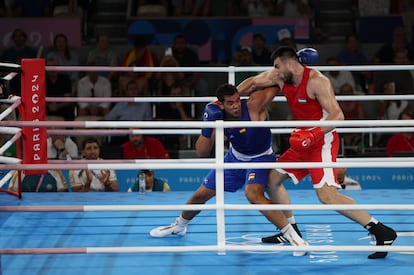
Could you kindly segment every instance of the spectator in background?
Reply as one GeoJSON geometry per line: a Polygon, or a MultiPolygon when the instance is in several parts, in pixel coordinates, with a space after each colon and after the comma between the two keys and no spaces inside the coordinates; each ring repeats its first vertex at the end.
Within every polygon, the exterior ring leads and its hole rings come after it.
{"type": "MultiPolygon", "coordinates": [[[[376,93],[380,94],[384,93],[384,83],[391,82],[395,83],[395,90],[392,92],[398,95],[407,94],[413,93],[414,89],[414,79],[412,74],[410,70],[393,70],[391,71],[377,71],[373,72],[373,82],[375,89],[376,93]]],[[[405,65],[409,64],[409,57],[407,49],[400,49],[396,50],[393,56],[393,64],[398,65],[405,65]]]]}
{"type": "MultiPolygon", "coordinates": [[[[252,49],[248,46],[245,46],[241,47],[241,54],[239,62],[236,66],[257,66],[257,65],[253,60],[252,49]]],[[[237,72],[236,75],[236,85],[240,84],[242,81],[251,76],[253,76],[257,74],[257,72],[237,72]]]]}
{"type": "MultiPolygon", "coordinates": [[[[152,110],[150,102],[134,102],[117,102],[110,112],[105,115],[103,120],[118,121],[143,121],[152,120],[152,110]]],[[[135,97],[143,96],[143,90],[140,90],[137,84],[133,79],[127,83],[126,88],[126,92],[125,97],[130,97],[131,100],[135,97]]]]}
{"type": "MultiPolygon", "coordinates": [[[[336,57],[339,63],[345,65],[368,65],[368,59],[363,51],[362,51],[359,38],[356,33],[351,33],[346,36],[345,40],[345,44],[338,52],[336,57]]],[[[365,93],[367,93],[367,87],[369,79],[372,77],[372,72],[360,71],[351,71],[354,78],[355,84],[359,89],[365,93]]]]}
{"type": "MultiPolygon", "coordinates": [[[[74,50],[70,49],[67,36],[63,32],[55,35],[53,43],[53,47],[52,51],[47,54],[46,58],[52,58],[56,60],[59,66],[79,66],[80,64],[79,60],[78,55],[74,50]]],[[[71,79],[72,87],[72,91],[74,94],[76,87],[77,83],[79,79],[79,72],[76,71],[72,72],[66,72],[71,79]]]]}
{"type": "MultiPolygon", "coordinates": [[[[146,192],[159,191],[164,192],[168,192],[170,191],[170,187],[167,181],[163,179],[155,177],[155,173],[154,170],[150,170],[146,169],[147,170],[142,170],[138,171],[138,176],[142,171],[145,175],[146,187],[146,192]]],[[[132,186],[128,189],[128,192],[138,192],[139,190],[139,185],[138,181],[135,181],[132,186]]]]}
{"type": "MultiPolygon", "coordinates": [[[[414,156],[414,133],[412,132],[401,132],[394,135],[387,141],[386,150],[389,157],[392,157],[399,153],[412,153],[412,156],[414,156]]],[[[407,120],[414,119],[414,115],[413,111],[409,108],[406,108],[400,115],[399,119],[403,120],[407,120]]]]}
{"type": "MultiPolygon", "coordinates": [[[[365,118],[365,113],[361,102],[357,101],[340,101],[339,104],[341,108],[344,115],[345,120],[361,120],[365,118]]],[[[356,132],[357,133],[348,133],[342,134],[345,146],[350,146],[358,144],[360,140],[361,134],[356,132]]],[[[339,95],[343,96],[347,96],[354,95],[355,93],[352,87],[349,83],[345,83],[340,87],[339,91],[339,95]]]]}
{"type": "MultiPolygon", "coordinates": [[[[26,58],[35,58],[37,54],[35,49],[31,47],[27,46],[27,35],[23,29],[17,28],[13,30],[11,37],[12,46],[6,48],[1,55],[0,60],[3,62],[10,63],[21,64],[21,59],[26,58]]],[[[15,95],[20,95],[21,87],[21,77],[18,73],[10,82],[10,88],[15,95]]]]}
{"type": "Polygon", "coordinates": [[[364,65],[368,63],[368,59],[362,49],[358,35],[355,33],[351,33],[346,36],[345,40],[345,44],[341,47],[337,54],[337,58],[339,62],[345,65],[364,65]]]}
{"type": "MultiPolygon", "coordinates": [[[[128,51],[125,56],[123,62],[123,66],[129,67],[133,62],[136,66],[145,67],[158,67],[158,58],[156,54],[147,46],[147,43],[144,37],[137,37],[134,42],[133,48],[128,51]]],[[[147,77],[145,78],[149,79],[154,75],[150,72],[141,73],[141,75],[147,77]]]]}
{"type": "MultiPolygon", "coordinates": [[[[191,104],[184,102],[177,101],[179,102],[159,102],[157,105],[157,113],[156,118],[160,120],[181,120],[186,121],[191,120],[191,104]]],[[[165,96],[177,97],[181,97],[185,96],[184,91],[183,92],[184,87],[179,83],[173,82],[169,88],[169,94],[165,96]]]]}
{"type": "MultiPolygon", "coordinates": [[[[178,101],[176,102],[160,102],[156,104],[156,119],[166,121],[166,120],[179,121],[187,121],[192,120],[191,114],[192,112],[192,108],[191,103],[178,101]]],[[[178,150],[186,148],[185,147],[187,135],[163,135],[159,138],[166,146],[170,151],[178,152],[178,150]]],[[[175,97],[180,97],[184,96],[184,88],[182,84],[177,83],[173,83],[168,91],[170,91],[168,96],[175,97]]]]}
{"type": "MultiPolygon", "coordinates": [[[[345,84],[350,84],[352,88],[353,91],[355,91],[355,82],[351,72],[346,70],[341,70],[339,71],[325,71],[324,73],[329,79],[334,89],[335,94],[339,94],[340,92],[340,87],[345,84]]],[[[327,66],[340,66],[343,65],[339,63],[336,57],[332,56],[327,58],[326,63],[327,66]]]]}
{"type": "Polygon", "coordinates": [[[408,41],[407,34],[405,28],[401,26],[394,29],[392,35],[392,42],[383,44],[377,52],[374,57],[374,62],[382,64],[390,64],[394,63],[396,53],[403,50],[407,50],[407,55],[409,60],[413,60],[414,56],[414,50],[413,46],[408,41]]]}
{"type": "MultiPolygon", "coordinates": [[[[180,67],[196,67],[200,66],[200,63],[198,55],[195,51],[188,46],[186,38],[181,34],[177,34],[174,39],[174,44],[172,48],[173,56],[177,61],[180,67]]],[[[208,84],[201,76],[199,72],[186,72],[184,78],[184,84],[189,90],[193,92],[195,96],[208,96],[208,84]]]]}
{"type": "MultiPolygon", "coordinates": [[[[71,187],[73,192],[85,192],[94,191],[115,192],[119,191],[119,188],[116,175],[115,170],[106,170],[96,169],[92,170],[86,169],[80,170],[69,170],[69,176],[71,187]]],[[[83,141],[81,151],[83,158],[89,161],[100,160],[100,144],[96,138],[88,138],[83,141]]]]}
{"type": "MultiPolygon", "coordinates": [[[[67,192],[68,188],[66,180],[63,174],[60,170],[48,170],[47,174],[39,174],[26,176],[24,172],[25,171],[21,171],[22,191],[25,192],[67,192]]],[[[11,179],[9,183],[8,189],[17,193],[18,189],[18,172],[16,172],[11,179]]]]}
{"type": "Polygon", "coordinates": [[[236,66],[240,62],[242,54],[241,47],[242,46],[238,45],[237,46],[234,51],[232,55],[232,59],[230,60],[229,65],[236,66]]]}
{"type": "MultiPolygon", "coordinates": [[[[170,92],[173,85],[176,84],[182,85],[182,91],[183,96],[189,96],[190,92],[189,88],[185,84],[185,74],[182,72],[157,72],[155,75],[155,80],[153,86],[153,94],[161,96],[166,96],[170,95],[170,92]]],[[[160,63],[160,67],[178,67],[180,66],[170,51],[172,49],[167,49],[165,54],[162,59],[160,63]]]]}
{"type": "Polygon", "coordinates": [[[14,17],[49,17],[53,15],[53,0],[14,0],[14,17]]]}
{"type": "Polygon", "coordinates": [[[141,134],[131,134],[127,137],[130,139],[121,145],[124,159],[169,159],[170,157],[167,151],[162,143],[157,139],[153,137],[145,136],[141,134]]]}
{"type": "Polygon", "coordinates": [[[69,136],[59,135],[49,135],[47,139],[48,153],[48,159],[78,159],[79,157],[79,153],[78,148],[76,144],[69,136]]]}
{"type": "Polygon", "coordinates": [[[271,53],[266,47],[266,37],[261,33],[256,33],[253,35],[252,52],[253,50],[252,56],[253,54],[253,62],[256,64],[264,66],[271,66],[271,59],[270,57],[271,53]]]}
{"type": "MultiPolygon", "coordinates": [[[[67,192],[68,188],[66,180],[61,170],[48,170],[46,174],[25,175],[25,171],[21,171],[22,192],[67,192]]],[[[8,190],[18,192],[19,184],[19,171],[16,171],[10,180],[8,186],[8,190]]],[[[14,143],[1,155],[14,158],[18,157],[22,159],[23,157],[22,153],[25,153],[21,149],[19,157],[16,153],[16,143],[14,143]]]]}
{"type": "MultiPolygon", "coordinates": [[[[68,75],[57,71],[48,70],[46,73],[46,96],[51,97],[73,97],[72,86],[71,81],[68,75]]],[[[55,102],[46,102],[46,115],[56,116],[60,116],[69,121],[74,120],[75,114],[75,104],[72,102],[55,102]]],[[[58,66],[57,61],[53,57],[49,57],[46,61],[46,66],[58,66]]]]}
{"type": "Polygon", "coordinates": [[[1,58],[2,62],[6,62],[20,64],[22,58],[35,58],[37,54],[36,50],[34,48],[27,46],[27,35],[24,30],[20,28],[13,29],[11,36],[11,41],[13,45],[5,49],[2,53],[1,58]]]}
{"type": "MultiPolygon", "coordinates": [[[[137,85],[138,89],[142,91],[143,96],[150,96],[149,80],[145,77],[145,75],[139,72],[138,72],[128,71],[130,72],[125,72],[120,75],[118,83],[118,88],[117,95],[120,96],[126,96],[126,88],[127,84],[131,81],[135,81],[137,85]]],[[[135,62],[130,63],[130,67],[133,67],[138,66],[135,62]]]]}
{"type": "MultiPolygon", "coordinates": [[[[378,103],[378,115],[379,119],[386,120],[395,120],[399,119],[401,114],[409,105],[408,100],[380,100],[378,103]]],[[[383,90],[384,95],[395,95],[397,86],[396,82],[394,82],[392,78],[384,78],[383,81],[383,87],[382,92],[383,90]]],[[[376,143],[380,146],[386,146],[387,142],[392,135],[393,134],[387,133],[378,133],[374,136],[376,136],[376,143]]]]}
{"type": "MultiPolygon", "coordinates": [[[[78,82],[77,87],[77,97],[112,97],[112,89],[110,80],[107,77],[99,75],[99,73],[95,71],[88,71],[85,76],[81,78],[78,82]]],[[[102,102],[98,103],[92,102],[89,103],[85,102],[78,102],[78,115],[81,116],[87,115],[100,116],[105,116],[110,111],[111,107],[111,102],[102,102]]],[[[88,65],[93,66],[93,62],[89,62],[88,65]]]]}
{"type": "MultiPolygon", "coordinates": [[[[398,119],[403,110],[408,106],[408,101],[406,100],[381,100],[378,104],[378,117],[383,120],[394,120],[398,119]]],[[[386,81],[385,83],[384,81],[383,89],[384,95],[395,95],[396,91],[396,86],[395,82],[391,81],[386,81]]]]}
{"type": "MultiPolygon", "coordinates": [[[[147,96],[144,94],[147,87],[146,85],[139,86],[140,83],[135,80],[137,79],[131,79],[126,83],[125,88],[125,94],[123,94],[123,97],[128,97],[132,100],[129,102],[118,102],[112,107],[111,111],[104,116],[102,120],[119,121],[148,121],[153,119],[152,106],[150,102],[138,101],[134,102],[133,99],[136,97],[140,97],[147,96]]],[[[127,140],[127,136],[117,136],[111,138],[110,142],[111,146],[118,147],[127,140]]],[[[139,79],[146,79],[142,75],[139,79]]]]}
{"type": "MultiPolygon", "coordinates": [[[[89,63],[94,64],[98,66],[118,66],[119,64],[118,56],[114,49],[111,48],[109,38],[107,34],[98,34],[96,38],[96,47],[92,49],[88,52],[87,61],[89,63]]],[[[110,80],[112,84],[116,83],[116,79],[118,75],[114,70],[110,72],[99,72],[100,75],[106,77],[110,80]]]]}
{"type": "Polygon", "coordinates": [[[277,40],[278,45],[276,46],[287,46],[292,47],[297,50],[299,50],[306,47],[306,45],[300,44],[296,44],[294,40],[294,37],[292,33],[289,29],[285,28],[283,28],[277,31],[277,35],[278,41],[277,40]]]}

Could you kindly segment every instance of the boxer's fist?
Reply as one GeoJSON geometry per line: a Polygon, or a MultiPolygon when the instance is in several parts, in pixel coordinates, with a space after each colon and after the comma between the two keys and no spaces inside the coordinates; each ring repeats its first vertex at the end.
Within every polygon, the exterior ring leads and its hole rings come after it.
{"type": "Polygon", "coordinates": [[[316,65],[319,60],[319,54],[317,50],[313,48],[303,48],[296,53],[300,62],[303,64],[308,65],[316,65]]]}
{"type": "Polygon", "coordinates": [[[324,134],[323,130],[319,127],[314,127],[316,128],[304,129],[295,129],[292,133],[289,140],[291,148],[297,151],[304,151],[309,149],[313,147],[319,141],[324,138],[324,134]]]}
{"type": "Polygon", "coordinates": [[[206,121],[213,121],[224,118],[223,117],[223,112],[218,101],[215,101],[208,103],[205,107],[203,115],[203,120],[206,121]]]}
{"type": "MultiPolygon", "coordinates": [[[[203,115],[203,121],[215,121],[221,119],[223,119],[223,111],[220,106],[220,104],[217,100],[207,104],[204,110],[203,115]]],[[[212,134],[213,128],[203,128],[201,134],[205,137],[209,138],[212,134]]]]}

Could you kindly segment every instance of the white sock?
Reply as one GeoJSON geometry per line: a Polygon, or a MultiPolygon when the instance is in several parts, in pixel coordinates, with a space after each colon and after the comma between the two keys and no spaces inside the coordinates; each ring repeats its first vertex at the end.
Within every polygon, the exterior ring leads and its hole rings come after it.
{"type": "Polygon", "coordinates": [[[285,234],[289,232],[291,230],[295,231],[294,230],[290,223],[289,224],[282,228],[281,231],[284,235],[285,234]]]}
{"type": "Polygon", "coordinates": [[[375,224],[378,224],[378,220],[377,220],[374,218],[372,216],[369,222],[369,223],[372,222],[375,224]]]}
{"type": "Polygon", "coordinates": [[[374,219],[376,218],[371,217],[371,218],[367,224],[368,225],[366,225],[363,227],[369,230],[371,227],[369,224],[372,222],[372,223],[377,224],[378,224],[378,220],[374,219]]]}
{"type": "Polygon", "coordinates": [[[296,224],[295,218],[296,217],[292,216],[288,218],[289,223],[292,224],[296,224]]]}
{"type": "Polygon", "coordinates": [[[307,245],[307,242],[302,239],[297,233],[294,229],[290,223],[280,230],[282,231],[284,237],[293,245],[307,245]]]}
{"type": "Polygon", "coordinates": [[[185,219],[180,215],[178,218],[177,223],[178,225],[183,226],[187,225],[190,221],[190,220],[185,219]]]}

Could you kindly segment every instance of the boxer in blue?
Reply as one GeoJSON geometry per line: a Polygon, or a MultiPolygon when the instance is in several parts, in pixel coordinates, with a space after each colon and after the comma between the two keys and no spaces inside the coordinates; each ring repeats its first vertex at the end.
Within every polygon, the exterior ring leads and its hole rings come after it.
{"type": "MultiPolygon", "coordinates": [[[[216,90],[217,100],[206,105],[204,112],[204,121],[214,121],[220,119],[231,121],[262,121],[267,120],[267,113],[266,108],[278,91],[277,87],[270,87],[254,93],[247,99],[241,99],[236,87],[229,84],[223,84],[216,90]]],[[[269,127],[244,127],[238,128],[225,129],[225,135],[230,143],[230,148],[224,157],[224,161],[233,163],[240,162],[248,164],[254,162],[274,162],[276,158],[271,142],[271,132],[269,127]]],[[[270,169],[248,169],[227,169],[224,173],[224,190],[228,192],[234,192],[244,187],[246,196],[251,204],[272,204],[272,201],[265,197],[265,193],[270,169]]],[[[308,244],[298,234],[288,221],[282,211],[276,210],[264,210],[260,212],[273,224],[280,229],[282,234],[292,245],[303,246],[308,244]]],[[[188,223],[201,211],[197,210],[187,210],[182,212],[172,225],[157,227],[150,231],[151,237],[164,237],[172,235],[186,235],[188,223]]],[[[187,202],[187,204],[203,204],[215,196],[215,169],[208,173],[204,181],[187,202]]],[[[196,144],[196,150],[199,157],[209,157],[215,142],[215,130],[210,128],[203,128],[196,144]]],[[[295,251],[293,256],[302,256],[307,252],[295,251]]]]}

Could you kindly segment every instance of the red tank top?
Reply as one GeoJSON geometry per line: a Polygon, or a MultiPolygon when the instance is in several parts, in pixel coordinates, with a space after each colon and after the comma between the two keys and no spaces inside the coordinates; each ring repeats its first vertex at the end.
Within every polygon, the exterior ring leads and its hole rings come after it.
{"type": "Polygon", "coordinates": [[[282,91],[286,98],[292,114],[294,120],[320,120],[324,117],[323,113],[323,109],[318,101],[310,98],[307,93],[307,86],[311,69],[305,66],[304,68],[303,77],[300,84],[297,86],[290,84],[284,84],[282,91]]]}

